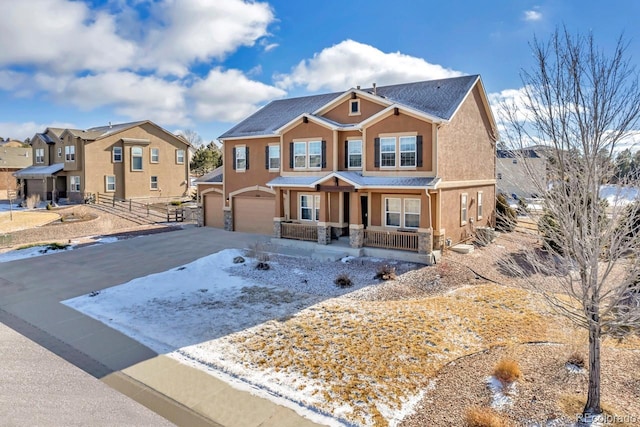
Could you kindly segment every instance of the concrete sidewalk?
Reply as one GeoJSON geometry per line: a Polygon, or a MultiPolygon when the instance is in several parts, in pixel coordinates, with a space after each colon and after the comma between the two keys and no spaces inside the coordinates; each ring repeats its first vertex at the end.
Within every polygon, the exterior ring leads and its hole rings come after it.
{"type": "MultiPolygon", "coordinates": [[[[268,237],[209,228],[191,227],[181,230],[124,240],[114,243],[87,247],[67,252],[0,264],[0,321],[53,353],[124,393],[178,425],[201,426],[310,426],[315,425],[288,409],[238,390],[202,371],[176,362],[168,357],[158,355],[148,348],[97,321],[63,305],[60,301],[127,282],[133,279],[177,267],[226,248],[245,248],[257,241],[268,241],[268,237]]],[[[30,370],[41,373],[49,367],[33,359],[29,364],[30,370]]],[[[3,406],[11,405],[13,394],[1,392],[0,397],[3,406]]],[[[0,364],[0,375],[16,377],[20,372],[8,372],[0,364]]],[[[28,425],[34,422],[26,417],[15,424],[28,425]]],[[[48,391],[34,389],[35,394],[48,391]]],[[[25,374],[26,381],[34,376],[25,374]]]]}

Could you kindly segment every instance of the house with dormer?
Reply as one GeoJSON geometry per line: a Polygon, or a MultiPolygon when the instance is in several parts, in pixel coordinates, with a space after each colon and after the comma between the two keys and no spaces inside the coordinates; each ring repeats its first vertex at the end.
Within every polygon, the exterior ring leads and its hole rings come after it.
{"type": "Polygon", "coordinates": [[[220,136],[224,149],[223,169],[209,182],[200,182],[198,186],[204,209],[204,224],[233,230],[266,234],[279,238],[316,241],[320,244],[330,244],[336,239],[348,239],[351,247],[377,247],[414,251],[424,255],[445,245],[467,241],[473,237],[476,227],[494,225],[496,145],[496,126],[481,79],[478,75],[362,89],[354,88],[341,92],[273,101],[220,136]]]}
{"type": "Polygon", "coordinates": [[[33,165],[13,174],[21,181],[25,196],[39,194],[42,200],[56,200],[64,198],[77,203],[100,192],[116,199],[152,199],[163,200],[189,196],[189,163],[187,151],[190,146],[188,142],[150,121],[139,121],[91,128],[86,130],[76,129],[47,128],[44,132],[35,134],[31,141],[33,165]]]}

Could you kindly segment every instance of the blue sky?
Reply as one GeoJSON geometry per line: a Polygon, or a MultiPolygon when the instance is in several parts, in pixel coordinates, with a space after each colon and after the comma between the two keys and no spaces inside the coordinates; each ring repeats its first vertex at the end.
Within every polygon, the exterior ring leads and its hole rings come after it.
{"type": "Polygon", "coordinates": [[[248,2],[239,0],[0,0],[0,136],[23,139],[50,126],[84,128],[149,118],[170,131],[195,129],[205,141],[212,140],[261,106],[274,99],[343,90],[359,85],[366,87],[446,77],[463,74],[480,74],[492,101],[512,97],[521,86],[519,72],[533,65],[528,43],[536,36],[544,41],[558,25],[566,25],[570,32],[593,32],[599,46],[610,49],[623,31],[628,42],[632,62],[640,65],[640,31],[636,22],[640,14],[639,0],[591,1],[445,1],[393,0],[324,0],[320,2],[281,0],[248,2]]]}

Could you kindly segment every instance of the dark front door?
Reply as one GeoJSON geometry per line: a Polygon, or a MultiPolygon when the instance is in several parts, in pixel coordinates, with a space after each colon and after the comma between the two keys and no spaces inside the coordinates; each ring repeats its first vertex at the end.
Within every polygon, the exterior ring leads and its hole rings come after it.
{"type": "Polygon", "coordinates": [[[364,228],[367,228],[368,222],[368,197],[366,196],[361,196],[361,205],[362,219],[362,223],[364,226],[364,228]]]}

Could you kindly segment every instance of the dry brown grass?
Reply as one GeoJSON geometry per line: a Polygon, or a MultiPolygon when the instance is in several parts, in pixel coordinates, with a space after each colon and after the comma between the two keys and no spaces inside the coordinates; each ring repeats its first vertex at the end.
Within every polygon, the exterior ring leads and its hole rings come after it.
{"type": "Polygon", "coordinates": [[[485,407],[470,407],[465,413],[465,421],[468,427],[506,427],[510,425],[501,415],[491,408],[485,407]]]}
{"type": "MultiPolygon", "coordinates": [[[[580,414],[582,413],[586,403],[586,398],[581,395],[570,395],[566,394],[559,397],[559,407],[563,410],[565,414],[574,419],[580,414]]],[[[610,417],[614,421],[608,423],[602,424],[606,426],[619,427],[628,427],[633,424],[622,421],[625,418],[619,415],[623,412],[618,411],[609,405],[604,403],[602,405],[603,415],[610,417]],[[621,421],[616,421],[618,419],[621,421]]]]}
{"type": "Polygon", "coordinates": [[[502,383],[507,385],[514,382],[522,377],[522,373],[519,366],[518,362],[512,359],[502,359],[495,366],[493,371],[493,375],[502,383]]]}
{"type": "Polygon", "coordinates": [[[4,212],[0,213],[0,233],[11,233],[17,231],[41,226],[57,220],[61,217],[58,213],[47,211],[17,211],[13,212],[13,219],[10,219],[10,212],[4,212]]]}

